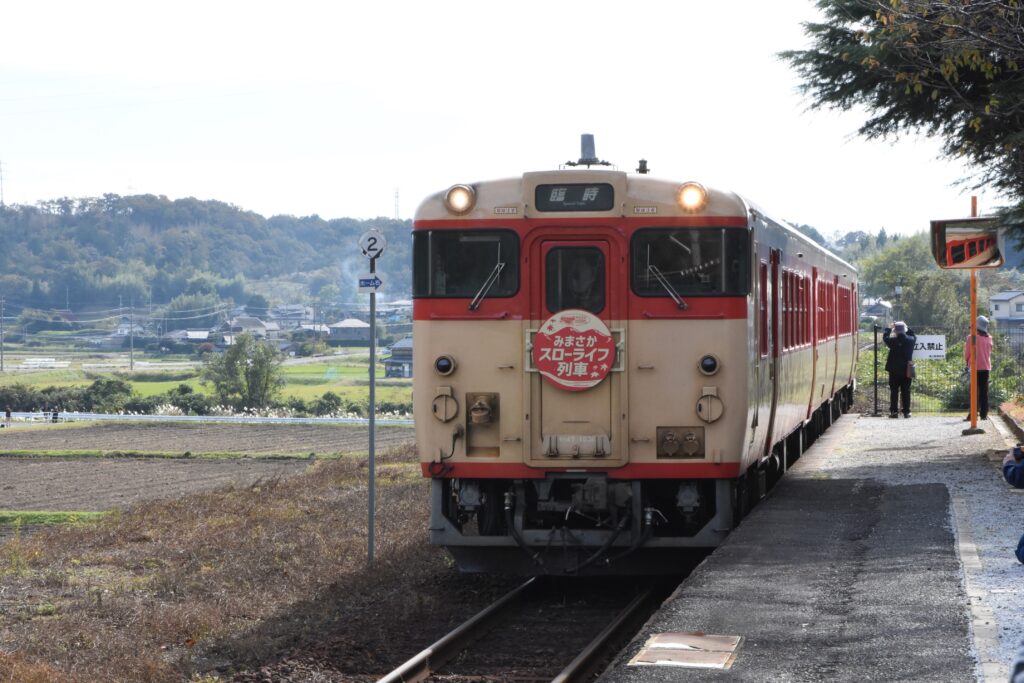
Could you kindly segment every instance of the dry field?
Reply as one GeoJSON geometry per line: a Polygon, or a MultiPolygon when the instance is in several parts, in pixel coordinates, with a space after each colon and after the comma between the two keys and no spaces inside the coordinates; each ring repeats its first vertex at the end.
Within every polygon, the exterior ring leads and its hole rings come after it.
{"type": "MultiPolygon", "coordinates": [[[[112,453],[169,453],[176,454],[229,453],[257,455],[307,455],[312,452],[321,455],[341,453],[366,453],[368,449],[367,428],[358,426],[336,425],[265,425],[166,423],[106,423],[94,425],[63,425],[52,429],[47,425],[0,430],[0,454],[25,451],[102,451],[112,453]]],[[[396,427],[382,427],[377,430],[377,446],[382,449],[412,441],[412,429],[396,427]]]]}
{"type": "MultiPolygon", "coordinates": [[[[260,453],[326,451],[364,451],[332,460],[219,460],[151,458],[0,458],[0,482],[8,482],[16,469],[45,461],[57,468],[20,475],[23,484],[37,479],[40,494],[79,486],[82,494],[103,501],[115,479],[141,490],[162,490],[159,496],[131,504],[98,522],[49,528],[0,540],[0,683],[162,682],[371,681],[421,649],[508,587],[509,581],[459,576],[444,553],[427,544],[429,483],[420,476],[410,430],[395,430],[399,445],[378,453],[377,562],[370,568],[366,560],[366,439],[343,429],[230,427],[218,436],[210,424],[211,451],[223,452],[227,443],[259,445],[260,453]],[[214,481],[205,465],[241,462],[293,468],[275,471],[246,470],[245,476],[214,481]],[[165,483],[176,476],[182,484],[161,489],[145,474],[162,470],[165,483]],[[107,472],[111,476],[89,479],[89,471],[107,472]],[[249,429],[261,431],[258,440],[245,434],[249,429]]],[[[199,453],[203,444],[193,429],[146,426],[135,439],[130,428],[112,426],[2,435],[19,439],[18,452],[35,448],[131,451],[123,443],[153,443],[173,437],[177,450],[199,453]],[[75,447],[52,445],[65,438],[73,439],[75,447]]],[[[0,483],[0,495],[20,495],[19,485],[6,491],[0,483]]]]}

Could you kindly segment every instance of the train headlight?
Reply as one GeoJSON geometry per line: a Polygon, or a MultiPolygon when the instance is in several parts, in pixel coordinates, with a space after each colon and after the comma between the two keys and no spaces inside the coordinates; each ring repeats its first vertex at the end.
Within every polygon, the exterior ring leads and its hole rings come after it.
{"type": "Polygon", "coordinates": [[[720,364],[717,358],[714,355],[708,354],[702,357],[699,362],[699,369],[703,374],[708,376],[713,375],[719,370],[720,364]]]}
{"type": "Polygon", "coordinates": [[[699,183],[690,181],[681,185],[677,193],[677,200],[679,205],[683,210],[690,211],[699,211],[704,207],[707,201],[707,190],[699,183]]]}
{"type": "Polygon", "coordinates": [[[475,192],[471,186],[461,184],[452,186],[445,194],[445,203],[450,212],[457,214],[464,214],[471,210],[475,204],[475,192]]]}
{"type": "Polygon", "coordinates": [[[435,370],[439,375],[446,376],[450,375],[454,372],[456,365],[455,361],[450,355],[442,355],[436,359],[434,364],[435,370]]]}

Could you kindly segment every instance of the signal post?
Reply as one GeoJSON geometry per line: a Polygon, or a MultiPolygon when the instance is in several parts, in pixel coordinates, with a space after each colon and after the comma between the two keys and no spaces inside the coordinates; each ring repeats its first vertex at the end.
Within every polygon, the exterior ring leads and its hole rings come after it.
{"type": "Polygon", "coordinates": [[[376,291],[384,284],[380,274],[376,274],[376,261],[382,254],[386,246],[386,238],[376,229],[367,230],[360,238],[359,243],[361,251],[370,261],[369,274],[359,278],[359,292],[370,294],[370,312],[369,413],[368,464],[369,475],[368,488],[368,564],[373,564],[375,551],[375,384],[376,362],[376,291]]]}

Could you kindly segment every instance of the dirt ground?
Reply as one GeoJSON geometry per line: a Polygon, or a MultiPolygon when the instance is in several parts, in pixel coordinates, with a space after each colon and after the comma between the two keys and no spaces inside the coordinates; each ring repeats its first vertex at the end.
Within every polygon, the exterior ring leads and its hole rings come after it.
{"type": "MultiPolygon", "coordinates": [[[[300,425],[166,424],[103,424],[53,428],[46,426],[0,431],[0,510],[53,511],[103,511],[148,500],[170,498],[229,485],[244,486],[301,472],[309,466],[310,460],[272,459],[267,455],[365,453],[368,449],[366,427],[300,425]],[[4,451],[22,453],[54,451],[71,453],[75,451],[120,453],[236,453],[262,456],[257,458],[183,458],[4,455],[4,451]]],[[[399,428],[378,429],[377,443],[380,450],[411,442],[413,430],[399,428]]],[[[0,524],[0,539],[11,530],[0,524]]]]}
{"type": "Polygon", "coordinates": [[[223,459],[211,460],[155,458],[62,458],[0,457],[0,510],[69,511],[103,511],[149,499],[171,497],[232,484],[246,486],[260,480],[285,476],[304,470],[308,465],[308,461],[252,459],[223,459]]]}
{"type": "MultiPolygon", "coordinates": [[[[95,425],[17,428],[0,431],[0,453],[34,450],[47,451],[106,451],[114,453],[217,453],[301,455],[315,454],[364,453],[368,451],[368,429],[363,426],[332,425],[193,424],[189,423],[114,423],[95,425]]],[[[413,441],[413,430],[399,427],[377,428],[376,447],[382,450],[413,441]]]]}
{"type": "MultiPolygon", "coordinates": [[[[88,457],[0,457],[0,501],[13,508],[16,495],[35,501],[30,507],[58,509],[63,495],[81,510],[121,496],[154,494],[97,523],[53,526],[0,539],[0,680],[27,683],[155,683],[372,682],[483,607],[519,580],[458,574],[444,551],[427,543],[430,483],[420,475],[411,430],[399,430],[405,445],[377,452],[377,561],[368,566],[366,528],[366,456],[308,460],[88,457]],[[259,485],[210,487],[215,473],[266,478],[259,485]],[[271,475],[280,467],[294,467],[297,474],[277,478],[271,475]]],[[[112,432],[99,428],[74,435],[81,448],[91,450],[112,432]]],[[[344,446],[343,431],[325,436],[315,430],[309,433],[318,444],[331,437],[344,446]]],[[[31,444],[64,437],[54,430],[31,444]]],[[[359,447],[361,439],[349,429],[348,441],[359,447]]],[[[296,430],[281,434],[295,444],[296,430]]]]}

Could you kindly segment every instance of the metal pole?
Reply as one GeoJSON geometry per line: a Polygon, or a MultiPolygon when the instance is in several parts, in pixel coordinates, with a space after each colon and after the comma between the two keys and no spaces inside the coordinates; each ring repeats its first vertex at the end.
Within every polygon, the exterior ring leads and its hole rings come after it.
{"type": "MultiPolygon", "coordinates": [[[[372,565],[374,561],[375,545],[375,373],[376,333],[376,312],[375,291],[370,292],[370,353],[369,376],[369,452],[368,519],[368,563],[372,565]]],[[[370,262],[370,275],[374,274],[376,259],[372,258],[370,262]]]]}
{"type": "Polygon", "coordinates": [[[877,324],[873,326],[874,336],[874,409],[873,416],[880,416],[879,406],[878,389],[878,332],[880,328],[877,324]]]}
{"type": "Polygon", "coordinates": [[[4,372],[4,326],[5,304],[5,297],[0,297],[0,372],[4,372]]]}
{"type": "Polygon", "coordinates": [[[133,297],[130,301],[131,310],[130,315],[130,371],[134,372],[134,310],[133,297]]]}

